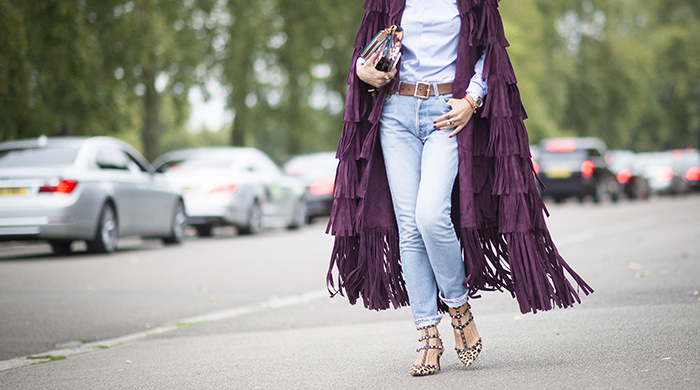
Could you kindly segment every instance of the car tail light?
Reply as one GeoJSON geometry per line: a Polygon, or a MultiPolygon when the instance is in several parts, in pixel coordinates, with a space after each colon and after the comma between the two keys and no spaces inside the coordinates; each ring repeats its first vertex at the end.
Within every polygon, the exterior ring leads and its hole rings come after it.
{"type": "Polygon", "coordinates": [[[213,195],[221,195],[228,196],[232,195],[236,192],[238,188],[238,184],[226,184],[228,185],[224,185],[216,187],[210,190],[209,190],[208,194],[213,195]]]}
{"type": "Polygon", "coordinates": [[[576,144],[574,140],[552,140],[546,142],[545,147],[546,150],[552,152],[571,152],[576,150],[576,144]]]}
{"type": "Polygon", "coordinates": [[[623,169],[618,172],[616,176],[617,180],[620,184],[624,184],[628,182],[631,178],[631,173],[629,169],[623,169]]]}
{"type": "Polygon", "coordinates": [[[540,170],[540,167],[538,163],[534,161],[532,162],[533,164],[533,168],[536,174],[539,174],[540,170]]]}
{"type": "Polygon", "coordinates": [[[593,162],[589,160],[585,160],[581,165],[581,173],[584,178],[588,178],[591,177],[595,169],[595,166],[593,162]]]}
{"type": "Polygon", "coordinates": [[[333,193],[334,189],[334,176],[330,176],[322,179],[318,180],[312,184],[309,188],[310,193],[317,196],[324,195],[328,195],[333,193]]]}
{"type": "Polygon", "coordinates": [[[54,185],[44,185],[39,188],[39,193],[53,193],[54,195],[63,196],[70,194],[74,190],[78,183],[77,181],[73,180],[60,180],[54,185]]]}
{"type": "Polygon", "coordinates": [[[670,167],[664,167],[658,169],[655,176],[656,180],[663,182],[667,182],[672,180],[674,175],[673,169],[670,167]]]}
{"type": "Polygon", "coordinates": [[[685,175],[687,180],[690,181],[700,181],[700,166],[694,166],[696,167],[692,167],[687,170],[685,175]]]}

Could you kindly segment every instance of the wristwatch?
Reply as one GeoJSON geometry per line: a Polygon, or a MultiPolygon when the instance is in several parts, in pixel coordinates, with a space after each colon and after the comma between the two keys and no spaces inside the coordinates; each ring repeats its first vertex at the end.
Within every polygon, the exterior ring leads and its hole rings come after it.
{"type": "Polygon", "coordinates": [[[470,91],[471,92],[467,92],[467,96],[468,94],[472,99],[477,108],[480,108],[483,104],[483,99],[475,93],[470,91]]]}

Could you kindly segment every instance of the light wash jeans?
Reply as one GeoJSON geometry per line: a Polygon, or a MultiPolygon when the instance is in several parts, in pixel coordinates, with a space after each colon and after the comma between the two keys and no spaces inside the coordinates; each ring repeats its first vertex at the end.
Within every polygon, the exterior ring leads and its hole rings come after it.
{"type": "Polygon", "coordinates": [[[416,327],[423,327],[439,323],[442,317],[438,312],[437,302],[438,296],[449,307],[460,307],[468,300],[467,289],[462,285],[465,275],[460,246],[451,219],[451,195],[458,167],[457,137],[448,137],[453,130],[435,130],[432,122],[439,116],[451,110],[446,102],[452,95],[432,96],[426,99],[394,94],[386,97],[380,124],[380,137],[393,204],[399,230],[400,256],[410,304],[416,327]]]}

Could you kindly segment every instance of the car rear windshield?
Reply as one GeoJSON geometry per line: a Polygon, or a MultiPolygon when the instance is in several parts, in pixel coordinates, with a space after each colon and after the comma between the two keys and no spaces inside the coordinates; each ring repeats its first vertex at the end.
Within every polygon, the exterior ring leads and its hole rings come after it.
{"type": "Polygon", "coordinates": [[[65,148],[26,148],[18,149],[0,150],[0,168],[19,167],[53,166],[60,165],[69,165],[74,162],[79,151],[79,148],[65,148]]]}
{"type": "Polygon", "coordinates": [[[580,160],[582,161],[588,158],[586,150],[574,150],[576,151],[562,152],[545,152],[540,155],[540,160],[553,161],[565,161],[580,160]]]}
{"type": "Polygon", "coordinates": [[[187,160],[182,161],[178,166],[196,169],[206,169],[210,168],[219,169],[228,169],[233,165],[236,160],[232,157],[221,157],[216,156],[207,158],[203,157],[199,157],[187,160]]]}

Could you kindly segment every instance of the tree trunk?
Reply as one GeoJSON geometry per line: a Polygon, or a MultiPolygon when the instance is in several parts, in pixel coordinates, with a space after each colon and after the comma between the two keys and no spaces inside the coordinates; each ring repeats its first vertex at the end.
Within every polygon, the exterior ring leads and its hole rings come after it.
{"type": "Polygon", "coordinates": [[[144,97],[144,107],[145,113],[141,137],[143,145],[144,156],[151,162],[160,155],[160,120],[159,116],[160,110],[160,97],[155,87],[155,76],[156,72],[152,69],[144,70],[144,80],[146,85],[146,89],[144,97]]]}
{"type": "Polygon", "coordinates": [[[230,144],[233,146],[246,146],[247,131],[248,127],[250,110],[245,104],[245,94],[237,93],[232,98],[233,102],[232,102],[235,113],[234,121],[231,125],[231,135],[230,144]]]}
{"type": "Polygon", "coordinates": [[[287,129],[286,150],[287,156],[294,156],[300,154],[302,150],[302,144],[303,134],[306,132],[302,123],[302,113],[300,112],[301,106],[300,102],[302,98],[301,94],[302,89],[298,82],[298,72],[290,72],[290,82],[288,83],[289,93],[289,105],[286,114],[286,125],[287,129]]]}

